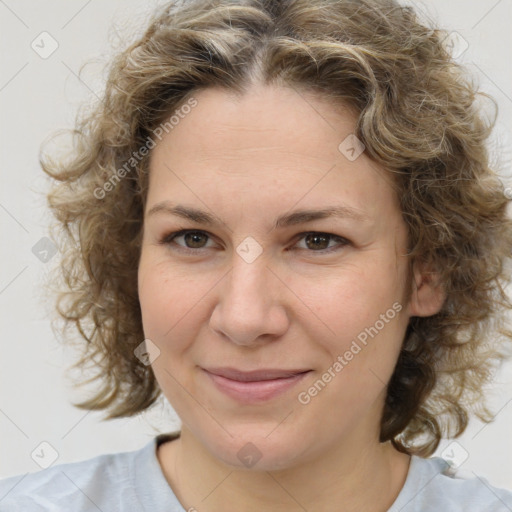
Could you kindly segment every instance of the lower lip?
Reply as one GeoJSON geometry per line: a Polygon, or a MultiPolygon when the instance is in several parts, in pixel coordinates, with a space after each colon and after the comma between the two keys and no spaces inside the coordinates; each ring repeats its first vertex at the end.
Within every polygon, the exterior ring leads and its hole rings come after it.
{"type": "Polygon", "coordinates": [[[221,392],[242,403],[255,403],[267,401],[285,392],[290,389],[298,383],[310,372],[306,372],[286,378],[261,381],[243,382],[229,379],[203,370],[221,392]]]}

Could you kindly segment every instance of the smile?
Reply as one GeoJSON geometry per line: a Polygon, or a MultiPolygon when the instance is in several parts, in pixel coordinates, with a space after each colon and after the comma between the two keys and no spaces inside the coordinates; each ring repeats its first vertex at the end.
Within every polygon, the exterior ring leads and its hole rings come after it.
{"type": "Polygon", "coordinates": [[[296,370],[274,369],[259,370],[250,372],[244,372],[229,368],[217,368],[213,369],[203,369],[204,373],[214,384],[219,391],[241,403],[249,404],[267,401],[287,391],[300,382],[311,370],[300,369],[296,370]]]}

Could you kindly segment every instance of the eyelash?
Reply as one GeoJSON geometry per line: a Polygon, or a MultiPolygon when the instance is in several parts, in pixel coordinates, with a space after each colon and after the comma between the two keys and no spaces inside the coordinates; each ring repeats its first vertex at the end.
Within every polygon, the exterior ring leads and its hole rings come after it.
{"type": "MultiPolygon", "coordinates": [[[[345,246],[350,245],[350,241],[342,237],[330,233],[311,231],[309,232],[305,232],[298,235],[297,243],[309,235],[320,235],[339,242],[339,246],[320,250],[313,250],[301,248],[298,250],[304,250],[311,253],[327,254],[338,250],[345,246]]],[[[176,238],[191,233],[196,233],[206,235],[210,241],[212,237],[207,231],[188,229],[184,229],[179,231],[173,232],[166,234],[159,240],[159,244],[169,246],[173,243],[176,238]]],[[[198,254],[198,252],[209,248],[205,247],[195,249],[175,244],[178,248],[175,250],[191,254],[198,254]]]]}

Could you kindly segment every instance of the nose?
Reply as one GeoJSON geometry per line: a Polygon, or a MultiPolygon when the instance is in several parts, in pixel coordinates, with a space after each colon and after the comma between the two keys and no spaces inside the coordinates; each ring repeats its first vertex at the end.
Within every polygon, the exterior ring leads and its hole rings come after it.
{"type": "Polygon", "coordinates": [[[277,272],[269,268],[265,259],[261,257],[251,263],[245,261],[235,253],[232,269],[219,284],[217,288],[218,293],[217,300],[210,319],[210,327],[217,333],[234,343],[240,345],[259,345],[276,339],[284,334],[289,326],[289,319],[286,310],[286,285],[276,276],[277,272]]]}

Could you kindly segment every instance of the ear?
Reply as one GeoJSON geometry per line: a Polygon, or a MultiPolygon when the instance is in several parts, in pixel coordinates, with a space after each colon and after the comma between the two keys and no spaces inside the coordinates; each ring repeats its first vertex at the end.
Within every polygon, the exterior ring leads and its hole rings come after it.
{"type": "Polygon", "coordinates": [[[434,269],[433,265],[418,261],[415,261],[413,267],[413,275],[411,283],[410,297],[408,307],[410,316],[428,317],[437,313],[441,310],[446,298],[446,294],[444,288],[440,282],[440,276],[434,269]]]}

